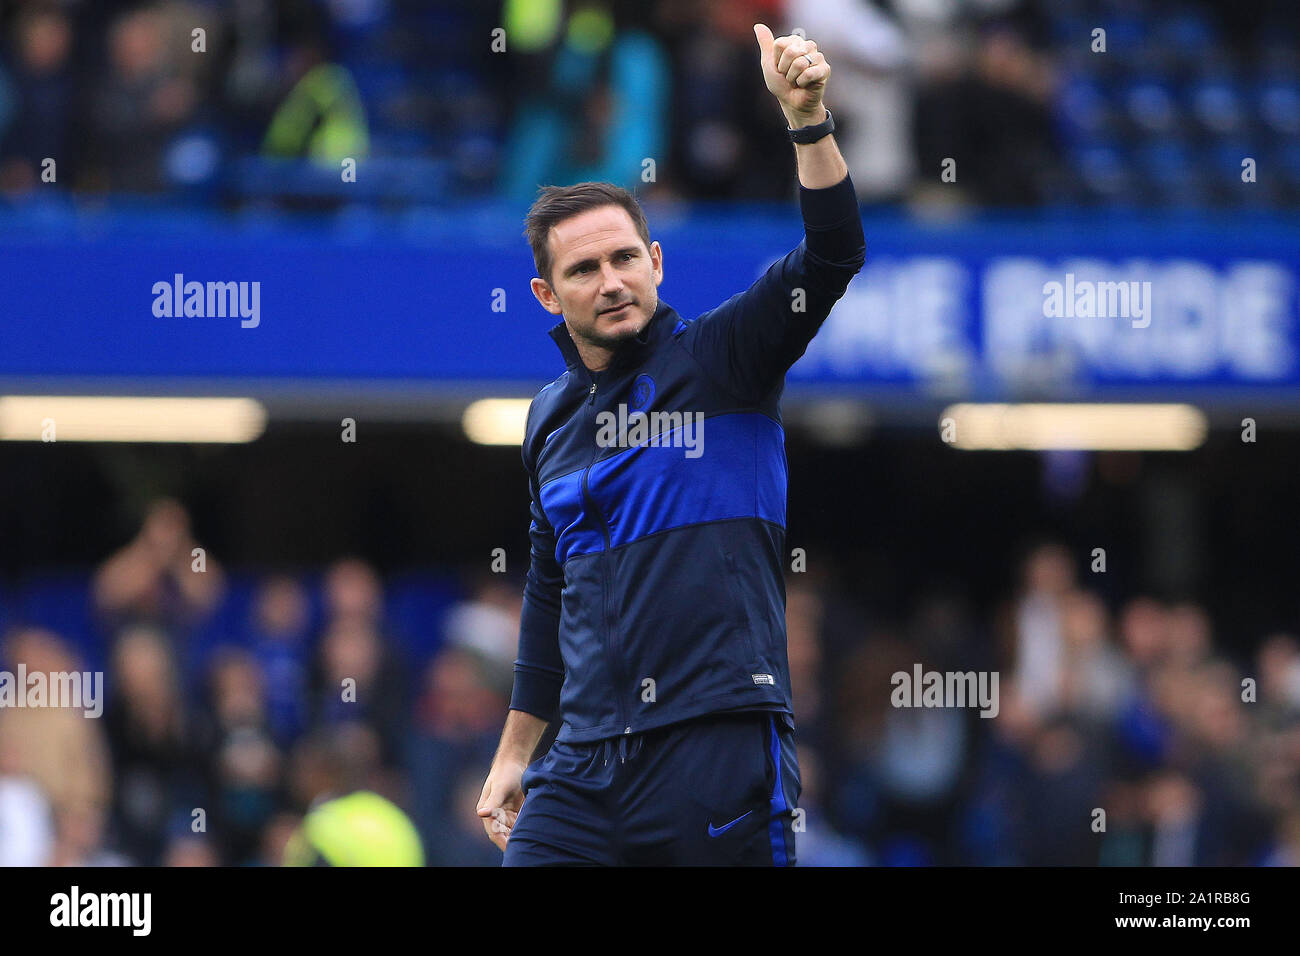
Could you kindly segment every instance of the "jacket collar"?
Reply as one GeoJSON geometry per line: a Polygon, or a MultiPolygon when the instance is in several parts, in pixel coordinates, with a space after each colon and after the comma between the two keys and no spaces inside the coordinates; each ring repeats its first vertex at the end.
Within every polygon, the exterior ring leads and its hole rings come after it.
{"type": "MultiPolygon", "coordinates": [[[[628,341],[616,352],[610,367],[615,368],[638,364],[645,359],[657,344],[670,333],[675,323],[676,312],[661,299],[654,314],[640,334],[628,341]]],[[[567,367],[571,369],[577,368],[587,371],[565,322],[561,320],[549,330],[549,335],[555,342],[564,357],[567,367]]]]}

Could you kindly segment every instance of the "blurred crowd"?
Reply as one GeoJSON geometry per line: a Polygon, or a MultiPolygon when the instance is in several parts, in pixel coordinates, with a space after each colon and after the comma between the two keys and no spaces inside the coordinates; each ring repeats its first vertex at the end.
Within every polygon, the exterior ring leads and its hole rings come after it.
{"type": "MultiPolygon", "coordinates": [[[[812,573],[788,575],[788,639],[803,786],[799,860],[805,865],[1300,865],[1300,645],[1291,634],[1264,635],[1251,659],[1233,660],[1216,648],[1214,624],[1198,604],[1137,595],[1113,610],[1080,580],[1073,556],[1059,543],[1045,543],[1026,554],[1019,589],[989,611],[977,612],[960,596],[937,592],[917,603],[906,621],[878,621],[847,585],[812,573]],[[996,671],[1000,676],[996,717],[984,718],[977,709],[892,707],[892,674],[928,671],[996,671]]],[[[521,597],[519,581],[485,571],[440,618],[440,644],[427,655],[411,655],[385,611],[385,582],[367,562],[346,557],[325,568],[315,597],[302,576],[278,572],[259,579],[247,618],[208,643],[195,638],[226,600],[227,574],[210,555],[198,561],[185,507],[162,499],[151,506],[136,537],[96,568],[90,586],[98,633],[105,634],[107,705],[100,720],[68,708],[0,708],[0,865],[279,865],[305,814],[325,801],[364,790],[402,807],[418,832],[428,865],[495,865],[501,856],[486,838],[474,809],[509,703],[521,597]]],[[[82,670],[87,650],[37,621],[17,619],[0,636],[0,668],[50,672],[82,670]]]]}
{"type": "MultiPolygon", "coordinates": [[[[984,620],[959,596],[940,592],[917,603],[908,621],[872,627],[868,608],[855,608],[846,596],[791,583],[787,617],[801,759],[815,767],[813,792],[803,802],[863,858],[880,864],[999,865],[1296,865],[1300,860],[1300,645],[1290,633],[1265,634],[1252,658],[1233,660],[1216,647],[1214,624],[1199,603],[1138,594],[1114,609],[1079,580],[1076,557],[1056,542],[1035,547],[1024,559],[1019,590],[984,620]],[[897,671],[911,674],[916,664],[940,673],[992,670],[999,674],[998,713],[986,719],[975,709],[893,707],[883,690],[897,671]]],[[[812,839],[816,863],[821,833],[812,839]]]]}
{"type": "Polygon", "coordinates": [[[405,205],[477,195],[529,202],[539,184],[604,178],[665,200],[787,199],[795,183],[783,119],[759,78],[752,24],[762,19],[780,32],[797,28],[818,42],[835,69],[827,102],[835,111],[838,137],[863,202],[1026,207],[1062,204],[1300,205],[1300,14],[1289,0],[500,0],[270,0],[264,3],[172,0],[12,0],[0,12],[0,192],[16,200],[51,182],[84,193],[150,194],[234,205],[281,198],[327,205],[368,197],[405,205]],[[318,160],[325,173],[277,176],[276,161],[318,160]],[[370,163],[354,181],[344,180],[339,165],[346,158],[370,163]],[[1241,189],[1242,161],[1258,163],[1257,189],[1241,189]]]}

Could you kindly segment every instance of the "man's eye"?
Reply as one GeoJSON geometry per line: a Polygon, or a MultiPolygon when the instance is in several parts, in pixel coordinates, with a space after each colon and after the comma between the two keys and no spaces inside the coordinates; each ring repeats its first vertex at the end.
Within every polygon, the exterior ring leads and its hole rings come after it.
{"type": "Polygon", "coordinates": [[[635,257],[635,254],[628,252],[630,253],[624,253],[622,257],[626,260],[629,260],[635,257]]]}

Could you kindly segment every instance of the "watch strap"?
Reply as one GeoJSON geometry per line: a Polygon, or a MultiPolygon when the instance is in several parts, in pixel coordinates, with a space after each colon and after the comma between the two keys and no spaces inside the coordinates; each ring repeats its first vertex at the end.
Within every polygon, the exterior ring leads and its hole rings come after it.
{"type": "Polygon", "coordinates": [[[826,112],[826,119],[821,123],[796,129],[787,127],[787,133],[791,142],[798,144],[806,144],[815,142],[833,132],[835,128],[834,119],[829,108],[823,107],[826,112]]]}

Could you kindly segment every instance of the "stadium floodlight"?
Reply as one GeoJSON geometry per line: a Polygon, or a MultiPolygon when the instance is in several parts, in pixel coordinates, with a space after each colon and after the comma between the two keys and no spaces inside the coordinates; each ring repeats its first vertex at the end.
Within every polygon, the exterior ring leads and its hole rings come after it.
{"type": "Polygon", "coordinates": [[[1083,450],[1190,451],[1204,443],[1208,427],[1207,418],[1200,409],[1188,404],[1062,403],[992,404],[961,403],[947,407],[940,415],[941,434],[951,425],[951,445],[966,450],[1083,450]]]}
{"type": "Polygon", "coordinates": [[[202,397],[0,395],[0,439],[26,441],[144,442],[205,443],[246,443],[256,440],[265,430],[267,415],[264,405],[252,398],[202,397]]]}
{"type": "Polygon", "coordinates": [[[525,435],[526,418],[530,404],[530,399],[490,398],[475,401],[466,408],[462,418],[462,425],[468,438],[475,443],[491,445],[520,445],[525,435]]]}

